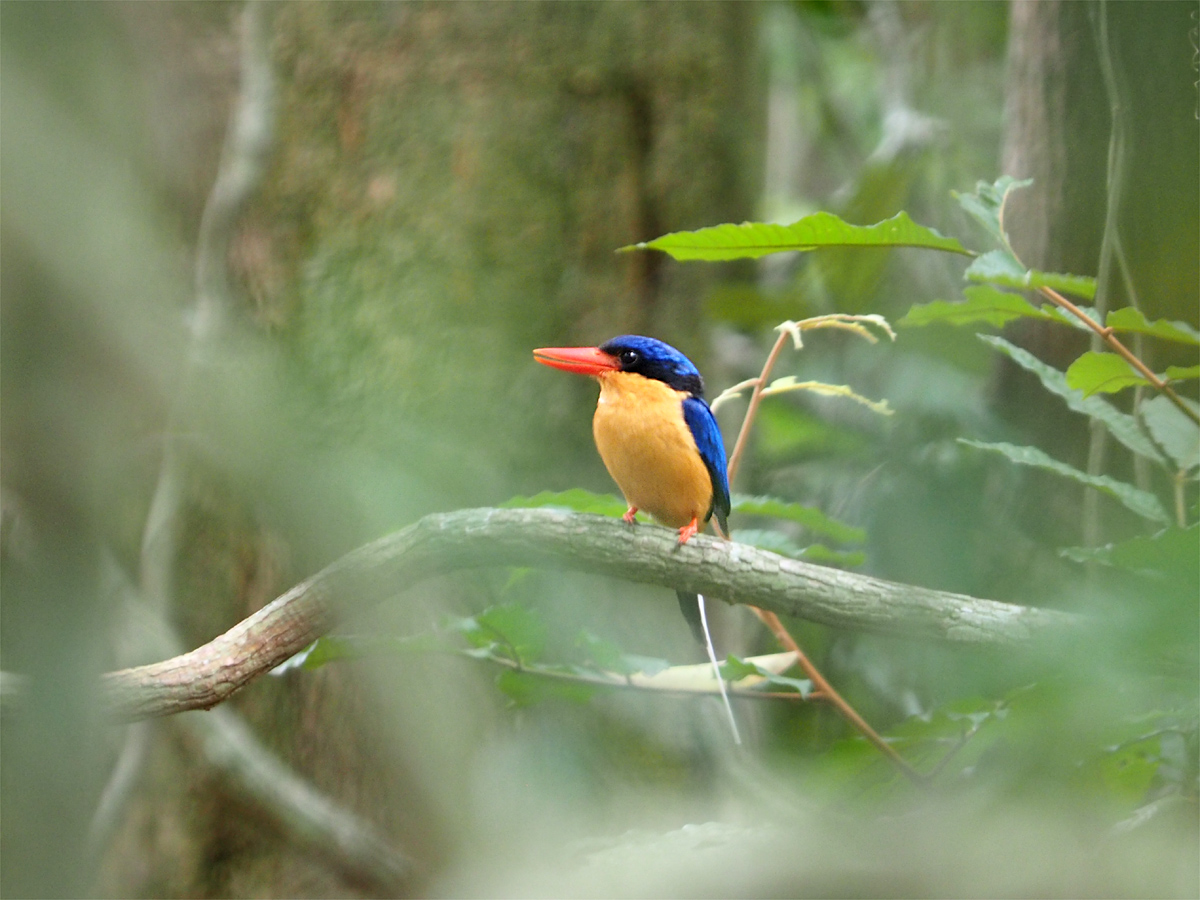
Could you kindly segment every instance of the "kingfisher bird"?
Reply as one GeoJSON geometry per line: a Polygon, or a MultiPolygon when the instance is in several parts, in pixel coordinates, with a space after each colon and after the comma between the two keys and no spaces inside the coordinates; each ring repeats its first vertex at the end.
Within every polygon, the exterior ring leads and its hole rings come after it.
{"type": "MultiPolygon", "coordinates": [[[[595,377],[601,386],[593,423],[593,435],[601,458],[629,505],[623,520],[632,525],[636,513],[642,509],[662,524],[679,530],[679,545],[685,544],[715,515],[723,536],[728,534],[726,521],[730,508],[726,455],[719,427],[704,397],[703,379],[694,364],[678,350],[655,338],[623,334],[595,347],[540,348],[533,351],[536,361],[554,368],[595,377]]],[[[680,607],[699,643],[705,643],[696,594],[677,590],[680,607]]]]}

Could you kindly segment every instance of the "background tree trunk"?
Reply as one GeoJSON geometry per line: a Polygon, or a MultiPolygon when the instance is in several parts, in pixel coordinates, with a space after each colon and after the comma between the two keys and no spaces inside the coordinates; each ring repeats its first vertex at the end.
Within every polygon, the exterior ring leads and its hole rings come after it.
{"type": "MultiPolygon", "coordinates": [[[[549,461],[595,456],[551,451],[552,442],[590,445],[587,382],[549,377],[530,361],[531,348],[565,340],[590,344],[627,331],[659,334],[704,360],[698,306],[719,272],[711,266],[678,266],[652,254],[615,255],[615,248],[675,230],[750,217],[756,190],[761,112],[754,6],[739,4],[283,4],[271,10],[269,30],[279,93],[277,149],[258,200],[243,221],[231,258],[253,304],[250,316],[280,349],[299,413],[272,411],[298,430],[282,439],[264,430],[263,470],[221,471],[220,454],[201,465],[188,486],[176,619],[189,647],[227,627],[339,552],[431,510],[496,502],[518,492],[586,485],[610,490],[598,461],[582,472],[549,468],[549,461]],[[308,499],[278,498],[308,481],[321,484],[308,499]],[[296,463],[295,435],[309,454],[296,463]]],[[[431,867],[457,850],[471,816],[471,771],[494,704],[484,675],[423,658],[413,662],[344,666],[259,682],[235,702],[279,757],[431,867]]],[[[156,728],[143,783],[106,860],[102,892],[118,895],[346,895],[366,890],[266,825],[251,804],[201,765],[202,750],[187,730],[168,722],[156,728]]],[[[210,8],[171,6],[130,27],[145,68],[172,71],[155,92],[165,143],[185,133],[170,121],[181,96],[232,85],[229,37],[208,32],[208,53],[183,52],[183,38],[209,19],[210,8]]],[[[392,615],[401,628],[427,628],[464,596],[490,590],[478,582],[430,586],[392,615]]],[[[194,165],[210,173],[218,150],[215,132],[194,165]]],[[[186,202],[191,182],[183,177],[172,184],[186,202]]]]}
{"type": "MultiPolygon", "coordinates": [[[[1200,190],[1196,76],[1192,38],[1194,3],[1081,3],[1050,1],[1011,4],[1006,131],[1002,169],[1005,174],[1035,180],[1032,186],[1014,194],[1005,221],[1017,253],[1030,267],[1096,276],[1108,202],[1107,176],[1112,120],[1099,43],[1099,16],[1107,15],[1110,64],[1122,97],[1126,144],[1120,178],[1118,227],[1138,299],[1147,317],[1195,321],[1200,282],[1196,198],[1200,190]]],[[[1073,456],[1073,462],[1082,465],[1087,443],[1079,433],[1045,433],[1045,424],[1061,420],[1043,413],[1047,405],[1058,405],[1031,376],[1004,359],[998,389],[1001,407],[1042,445],[1073,456]]],[[[1020,325],[1019,341],[1041,358],[1062,369],[1087,347],[1085,335],[1041,322],[1020,325]]],[[[1106,276],[1111,286],[1110,309],[1130,304],[1131,299],[1116,265],[1106,276]]]]}

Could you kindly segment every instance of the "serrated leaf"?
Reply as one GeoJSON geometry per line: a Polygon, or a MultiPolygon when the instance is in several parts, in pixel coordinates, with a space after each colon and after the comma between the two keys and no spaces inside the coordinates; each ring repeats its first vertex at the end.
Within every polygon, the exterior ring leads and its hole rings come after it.
{"type": "Polygon", "coordinates": [[[536,660],[545,646],[547,631],[547,626],[538,614],[526,607],[516,604],[500,604],[486,609],[472,619],[477,629],[467,633],[468,640],[476,646],[482,646],[486,640],[499,642],[510,650],[516,660],[523,662],[536,660]]]}
{"type": "Polygon", "coordinates": [[[963,274],[967,280],[988,283],[1021,290],[1034,290],[1045,287],[1089,300],[1095,298],[1096,280],[1090,277],[1046,272],[1038,270],[1026,270],[1008,250],[994,250],[979,256],[963,274]]]}
{"type": "Polygon", "coordinates": [[[918,247],[971,255],[957,240],[915,223],[903,210],[891,218],[869,226],[851,225],[830,212],[820,212],[804,217],[790,225],[763,223],[724,224],[692,231],[670,233],[654,240],[624,247],[619,250],[653,249],[665,252],[678,260],[696,260],[719,261],[743,258],[756,258],[773,253],[835,247],[918,247]]]}
{"type": "Polygon", "coordinates": [[[811,531],[822,534],[840,543],[863,543],[866,539],[865,531],[831,518],[818,509],[769,497],[754,497],[743,495],[734,495],[732,499],[732,510],[747,515],[758,515],[795,522],[804,526],[811,531]]]}
{"type": "Polygon", "coordinates": [[[1007,175],[999,177],[992,185],[982,181],[977,182],[975,194],[952,193],[964,210],[979,222],[1000,245],[1007,246],[1008,241],[1001,228],[1000,217],[1005,198],[1010,191],[1025,187],[1033,183],[1031,179],[1019,181],[1007,175]]]}
{"type": "Polygon", "coordinates": [[[501,504],[501,508],[518,508],[559,507],[578,512],[591,513],[615,517],[621,517],[627,508],[623,499],[610,494],[599,494],[581,489],[571,489],[566,491],[558,492],[545,491],[529,497],[517,496],[501,504]]]}
{"type": "Polygon", "coordinates": [[[1063,399],[1070,409],[1100,421],[1116,439],[1132,452],[1162,464],[1166,460],[1142,431],[1134,417],[1119,410],[1106,400],[1098,396],[1084,397],[1082,391],[1069,387],[1064,374],[1039,360],[1029,352],[997,336],[979,335],[979,339],[1006,355],[1023,368],[1037,376],[1045,388],[1063,399]]]}
{"type": "MultiPolygon", "coordinates": [[[[1139,411],[1152,436],[1180,469],[1186,472],[1200,466],[1200,428],[1181,411],[1166,396],[1158,395],[1142,403],[1139,411]]],[[[1184,403],[1195,406],[1192,401],[1182,397],[1184,403]]]]}
{"type": "Polygon", "coordinates": [[[986,252],[978,256],[964,272],[964,279],[969,281],[994,283],[1006,286],[1022,287],[1028,271],[1008,250],[999,249],[986,252]]]}
{"type": "Polygon", "coordinates": [[[998,328],[1017,318],[1030,318],[1055,321],[1056,316],[1034,306],[1019,295],[1003,291],[984,285],[974,285],[963,289],[965,300],[961,302],[936,301],[928,304],[913,305],[907,314],[896,325],[912,327],[938,323],[957,325],[984,323],[998,328]]]}
{"type": "Polygon", "coordinates": [[[1200,332],[1188,324],[1180,321],[1157,320],[1153,322],[1147,321],[1140,310],[1130,307],[1112,310],[1107,316],[1105,324],[1118,332],[1136,332],[1171,341],[1200,347],[1200,332]]]}
{"type": "Polygon", "coordinates": [[[1014,445],[1002,442],[991,443],[959,438],[959,443],[987,451],[1001,454],[1014,463],[1045,469],[1101,491],[1113,497],[1139,516],[1163,525],[1170,525],[1170,520],[1158,498],[1131,485],[1106,476],[1092,476],[1054,458],[1035,447],[1014,445]]]}
{"type": "Polygon", "coordinates": [[[1166,379],[1171,381],[1188,380],[1200,378],[1200,365],[1184,367],[1176,366],[1168,366],[1165,375],[1166,379]]]}
{"type": "Polygon", "coordinates": [[[1075,360],[1067,370],[1066,379],[1068,386],[1082,391],[1085,397],[1098,393],[1114,393],[1133,386],[1150,384],[1150,382],[1132,368],[1126,360],[1114,353],[1088,351],[1075,360]]]}

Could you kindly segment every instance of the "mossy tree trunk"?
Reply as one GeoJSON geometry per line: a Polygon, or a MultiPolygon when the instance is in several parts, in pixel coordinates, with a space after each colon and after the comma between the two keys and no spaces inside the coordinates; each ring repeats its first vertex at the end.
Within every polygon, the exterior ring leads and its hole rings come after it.
{"type": "MultiPolygon", "coordinates": [[[[179,572],[180,622],[189,646],[203,641],[350,546],[433,509],[494,503],[517,491],[585,486],[612,490],[590,446],[590,384],[536,367],[529,350],[550,343],[594,343],[622,331],[652,332],[704,360],[703,300],[719,271],[615,249],[665,232],[751,217],[759,164],[762,98],[756,62],[756,9],[750,4],[469,3],[307,4],[271,6],[270,35],[279,92],[277,146],[263,189],[239,228],[230,260],[249,301],[246,316],[283,354],[292,392],[303,394],[302,433],[272,437],[278,465],[250,474],[277,487],[302,469],[283,455],[291,441],[317,446],[351,491],[329,503],[296,503],[313,521],[258,518],[274,502],[252,478],[197,474],[190,486],[179,572]]],[[[234,702],[283,760],[431,868],[458,850],[471,814],[471,766],[495,705],[486,674],[421,658],[385,665],[382,685],[368,666],[342,666],[258,682],[234,702]]],[[[264,824],[244,798],[204,770],[201,747],[167,722],[152,746],[144,782],[108,857],[102,888],[108,893],[210,896],[355,894],[367,891],[264,824]]],[[[406,594],[405,626],[430,624],[462,586],[435,585],[418,598],[406,594]]],[[[205,13],[181,6],[180,21],[205,13]]],[[[171,51],[142,47],[151,60],[171,51]]]]}

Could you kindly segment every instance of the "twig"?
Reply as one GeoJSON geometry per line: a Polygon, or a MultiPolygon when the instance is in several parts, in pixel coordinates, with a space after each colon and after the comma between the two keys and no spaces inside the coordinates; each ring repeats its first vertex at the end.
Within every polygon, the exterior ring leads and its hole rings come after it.
{"type": "Polygon", "coordinates": [[[923,783],[926,779],[915,769],[863,719],[851,705],[836,691],[804,653],[774,613],[750,607],[786,649],[796,654],[798,664],[812,682],[820,697],[833,705],[842,716],[872,744],[887,756],[898,769],[914,782],[923,783]]]}
{"type": "MultiPolygon", "coordinates": [[[[799,664],[822,697],[833,705],[844,718],[869,741],[888,757],[907,777],[920,783],[922,776],[885,741],[830,684],[802,650],[775,613],[751,605],[752,610],[785,649],[795,653],[799,664]]],[[[788,329],[780,329],[780,333],[766,360],[759,376],[754,381],[754,387],[728,467],[728,478],[732,484],[769,377],[782,350],[791,334],[788,329]]]]}
{"type": "Polygon", "coordinates": [[[423,579],[459,570],[493,566],[513,566],[576,570],[709,595],[840,628],[983,647],[1016,649],[1041,637],[1078,631],[1088,619],[1060,611],[1026,607],[886,581],[866,575],[813,565],[745,545],[699,535],[679,547],[675,531],[650,524],[631,531],[620,519],[551,509],[485,509],[431,515],[400,531],[355,550],[295,587],[205,646],[166,661],[104,676],[108,710],[119,719],[133,720],[214,706],[323,635],[345,614],[391,599],[423,579]]]}
{"type": "Polygon", "coordinates": [[[759,377],[743,383],[748,385],[752,382],[754,386],[741,427],[727,466],[729,485],[733,484],[761,401],[764,389],[768,383],[769,376],[789,336],[788,332],[781,331],[764,364],[759,377]]]}

